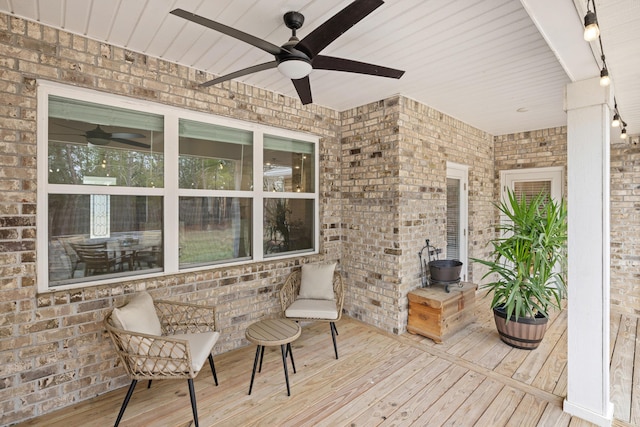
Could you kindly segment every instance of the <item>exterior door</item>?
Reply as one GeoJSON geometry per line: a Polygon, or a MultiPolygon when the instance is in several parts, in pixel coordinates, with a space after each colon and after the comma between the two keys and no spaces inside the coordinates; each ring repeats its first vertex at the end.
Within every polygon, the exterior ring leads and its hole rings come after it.
{"type": "Polygon", "coordinates": [[[462,281],[467,281],[468,261],[467,249],[468,247],[467,238],[468,216],[468,166],[447,162],[447,184],[446,191],[447,205],[446,216],[447,220],[446,235],[447,244],[446,251],[446,258],[460,260],[463,264],[460,276],[462,281]]]}

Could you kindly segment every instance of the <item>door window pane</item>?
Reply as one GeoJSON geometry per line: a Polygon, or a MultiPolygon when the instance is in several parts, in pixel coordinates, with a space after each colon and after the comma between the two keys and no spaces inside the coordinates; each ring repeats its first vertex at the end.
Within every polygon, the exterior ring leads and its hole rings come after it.
{"type": "Polygon", "coordinates": [[[294,192],[311,193],[315,192],[314,144],[308,142],[265,135],[264,144],[263,185],[264,191],[277,192],[294,192]]]}
{"type": "Polygon", "coordinates": [[[253,134],[249,131],[181,119],[180,126],[179,188],[226,190],[252,190],[253,143],[253,134]]]}
{"type": "Polygon", "coordinates": [[[156,196],[92,195],[50,194],[48,206],[49,220],[49,280],[50,286],[91,281],[115,277],[128,276],[155,271],[162,271],[163,257],[162,197],[156,196]]]}
{"type": "Polygon", "coordinates": [[[263,242],[265,255],[297,251],[307,251],[313,249],[314,223],[314,201],[306,199],[293,199],[276,198],[264,200],[264,227],[263,242]]]}
{"type": "Polygon", "coordinates": [[[180,223],[179,238],[179,253],[180,267],[185,268],[251,257],[252,227],[251,213],[252,209],[252,200],[247,198],[207,197],[180,197],[179,206],[180,223]]]}

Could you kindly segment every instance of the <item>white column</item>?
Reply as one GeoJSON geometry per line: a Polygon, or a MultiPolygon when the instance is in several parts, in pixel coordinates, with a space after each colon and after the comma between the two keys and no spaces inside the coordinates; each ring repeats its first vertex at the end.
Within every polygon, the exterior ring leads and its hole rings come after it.
{"type": "Polygon", "coordinates": [[[610,156],[610,113],[611,89],[599,87],[599,77],[569,84],[566,88],[565,99],[565,108],[567,112],[568,134],[568,287],[568,375],[567,396],[564,402],[564,411],[600,426],[610,426],[613,419],[613,405],[610,401],[609,368],[610,310],[610,222],[609,218],[610,156]]]}

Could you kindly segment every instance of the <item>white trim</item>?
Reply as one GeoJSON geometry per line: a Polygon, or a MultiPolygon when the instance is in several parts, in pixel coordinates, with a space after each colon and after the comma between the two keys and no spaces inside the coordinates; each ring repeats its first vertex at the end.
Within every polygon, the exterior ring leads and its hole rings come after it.
{"type": "Polygon", "coordinates": [[[513,183],[518,182],[543,181],[547,180],[551,182],[551,198],[557,201],[563,197],[564,193],[564,166],[558,166],[556,167],[547,167],[504,170],[500,171],[500,190],[501,198],[505,199],[507,187],[513,189],[513,183]]]}
{"type": "Polygon", "coordinates": [[[596,413],[586,408],[570,402],[566,399],[563,400],[563,411],[571,415],[592,423],[600,427],[608,427],[612,426],[614,415],[614,405],[608,402],[606,413],[604,415],[596,413]]]}
{"type": "Polygon", "coordinates": [[[314,193],[278,192],[273,197],[312,200],[314,205],[314,241],[312,250],[285,253],[274,256],[268,256],[269,260],[296,257],[318,253],[320,249],[319,186],[319,137],[311,134],[268,126],[157,103],[47,81],[39,80],[37,88],[37,150],[37,177],[38,181],[37,198],[38,212],[36,217],[37,233],[36,248],[38,252],[37,274],[38,292],[50,292],[120,282],[124,280],[135,280],[237,265],[263,261],[263,211],[262,200],[273,196],[263,191],[263,138],[265,134],[308,142],[314,144],[315,172],[314,193]],[[136,275],[49,287],[48,259],[49,255],[48,207],[48,193],[77,194],[87,193],[109,195],[135,195],[160,196],[164,198],[163,224],[165,261],[163,272],[136,275]],[[164,186],[160,188],[147,188],[108,186],[96,186],[74,185],[48,184],[48,101],[49,94],[104,105],[157,114],[164,117],[164,186]],[[191,195],[211,197],[234,197],[249,198],[253,200],[252,259],[234,260],[229,262],[179,269],[179,210],[178,197],[191,195]],[[253,152],[253,191],[231,190],[204,190],[180,189],[178,181],[179,133],[179,122],[180,118],[216,125],[251,131],[254,137],[253,152]],[[175,197],[175,203],[166,202],[175,197]]]}
{"type": "Polygon", "coordinates": [[[181,194],[179,187],[179,180],[178,161],[172,162],[165,160],[171,158],[178,159],[179,153],[179,116],[173,112],[165,115],[164,132],[164,194],[165,200],[163,200],[163,227],[164,237],[163,241],[164,261],[164,274],[170,274],[179,272],[179,251],[180,247],[179,232],[179,205],[178,200],[181,194]],[[166,203],[166,197],[171,194],[176,194],[176,203],[166,203]]]}
{"type": "MultiPolygon", "coordinates": [[[[265,194],[263,181],[264,149],[254,151],[253,173],[254,179],[254,186],[253,191],[255,195],[252,204],[253,215],[252,232],[252,244],[254,249],[252,254],[254,261],[264,261],[263,238],[256,230],[262,230],[264,226],[264,208],[263,203],[257,203],[256,200],[264,200],[265,194]],[[255,249],[260,247],[260,251],[255,249]]],[[[258,143],[263,137],[263,131],[256,131],[254,134],[254,145],[258,143]]]]}
{"type": "Polygon", "coordinates": [[[459,223],[460,260],[463,264],[461,272],[461,280],[466,282],[468,275],[468,176],[469,166],[447,161],[446,164],[446,178],[458,179],[461,184],[459,205],[460,209],[459,214],[460,214],[459,223]]]}

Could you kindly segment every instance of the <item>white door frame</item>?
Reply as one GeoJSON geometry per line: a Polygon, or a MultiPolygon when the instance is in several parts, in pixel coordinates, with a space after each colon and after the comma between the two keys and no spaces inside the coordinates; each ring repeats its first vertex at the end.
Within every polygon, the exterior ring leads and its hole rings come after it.
{"type": "Polygon", "coordinates": [[[564,189],[564,166],[558,166],[556,167],[550,167],[504,170],[500,172],[500,196],[502,201],[506,200],[507,188],[514,189],[514,182],[540,181],[551,180],[551,198],[557,202],[563,197],[564,189]]]}

